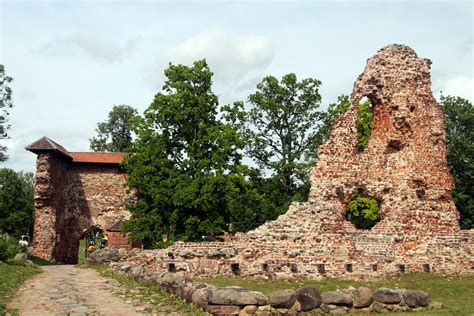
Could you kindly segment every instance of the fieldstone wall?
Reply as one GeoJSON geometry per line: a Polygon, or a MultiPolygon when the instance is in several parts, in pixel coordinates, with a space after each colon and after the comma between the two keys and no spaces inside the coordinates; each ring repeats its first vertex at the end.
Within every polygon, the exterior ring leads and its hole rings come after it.
{"type": "MultiPolygon", "coordinates": [[[[447,166],[443,113],[432,95],[429,70],[431,62],[427,59],[419,58],[411,48],[403,45],[391,45],[382,49],[369,59],[364,71],[355,82],[349,110],[338,119],[328,142],[319,149],[317,164],[310,173],[311,187],[309,202],[292,204],[286,214],[246,234],[238,234],[232,243],[176,243],[165,251],[154,254],[150,264],[162,269],[181,271],[200,276],[233,275],[276,277],[300,277],[317,278],[325,276],[356,278],[411,272],[419,272],[450,274],[472,274],[474,270],[474,230],[461,231],[458,222],[459,216],[452,199],[453,182],[447,166]],[[345,217],[350,196],[356,191],[374,198],[379,202],[382,218],[371,230],[356,229],[345,217]],[[362,97],[370,99],[373,109],[372,135],[364,151],[359,153],[357,134],[357,106],[362,97]]],[[[148,259],[137,256],[126,260],[139,261],[148,259]]]]}
{"type": "Polygon", "coordinates": [[[127,201],[133,198],[132,194],[127,193],[125,186],[126,174],[120,170],[118,164],[99,164],[75,163],[63,155],[51,152],[38,153],[35,183],[35,216],[33,254],[44,259],[67,263],[76,263],[80,236],[92,228],[98,228],[103,231],[120,219],[127,219],[131,216],[124,208],[127,201]]]}
{"type": "MultiPolygon", "coordinates": [[[[307,286],[295,290],[291,289],[279,290],[266,294],[236,286],[218,287],[209,284],[194,282],[192,278],[183,271],[173,272],[167,272],[160,269],[149,269],[153,266],[144,262],[135,263],[127,262],[110,262],[109,271],[129,277],[146,284],[155,284],[188,302],[196,305],[214,315],[296,315],[302,312],[339,314],[384,313],[388,312],[417,311],[429,308],[442,308],[442,304],[431,301],[429,293],[417,290],[396,289],[380,288],[374,291],[367,287],[351,288],[321,293],[316,287],[307,286]]],[[[94,263],[101,263],[126,257],[130,258],[139,256],[145,258],[154,253],[160,252],[160,250],[127,252],[122,249],[108,247],[92,253],[88,260],[94,263]]]]}

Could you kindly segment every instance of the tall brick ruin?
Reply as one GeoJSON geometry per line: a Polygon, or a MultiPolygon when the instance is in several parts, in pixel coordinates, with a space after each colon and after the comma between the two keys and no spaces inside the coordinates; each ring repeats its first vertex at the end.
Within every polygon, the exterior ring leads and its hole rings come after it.
{"type": "Polygon", "coordinates": [[[317,164],[310,173],[311,188],[308,202],[292,204],[286,214],[245,234],[238,234],[232,243],[177,243],[166,250],[167,254],[157,259],[159,265],[168,266],[197,275],[267,275],[286,277],[297,276],[317,278],[322,275],[354,277],[391,274],[412,271],[470,274],[474,273],[474,231],[460,231],[458,213],[452,200],[453,182],[447,166],[445,130],[442,111],[432,96],[430,78],[430,60],[419,58],[411,48],[403,45],[391,45],[382,49],[369,59],[364,71],[355,82],[349,110],[336,121],[329,141],[319,149],[317,164]],[[358,192],[375,198],[380,204],[381,220],[370,230],[357,229],[346,217],[350,195],[358,192]],[[357,106],[364,96],[371,101],[373,109],[372,133],[367,146],[361,153],[358,149],[357,124],[357,106]]]}
{"type": "Polygon", "coordinates": [[[66,263],[77,263],[80,236],[91,229],[96,228],[103,231],[119,220],[128,219],[131,215],[124,209],[125,203],[134,197],[125,190],[126,173],[119,166],[125,154],[111,153],[91,153],[69,152],[62,146],[47,138],[43,137],[25,148],[37,154],[35,185],[35,218],[33,242],[33,254],[41,258],[66,263]]]}

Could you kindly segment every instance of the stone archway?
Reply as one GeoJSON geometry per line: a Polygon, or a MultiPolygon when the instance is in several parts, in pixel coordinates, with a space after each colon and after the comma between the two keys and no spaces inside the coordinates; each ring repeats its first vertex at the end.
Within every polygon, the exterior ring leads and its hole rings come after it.
{"type": "Polygon", "coordinates": [[[95,153],[69,152],[63,147],[50,139],[43,137],[25,148],[37,155],[35,186],[35,219],[33,239],[33,254],[43,259],[66,263],[76,263],[80,236],[91,227],[98,227],[104,231],[115,222],[131,217],[124,207],[127,202],[134,199],[134,195],[127,192],[125,187],[126,175],[120,165],[126,154],[120,153],[95,153]]]}

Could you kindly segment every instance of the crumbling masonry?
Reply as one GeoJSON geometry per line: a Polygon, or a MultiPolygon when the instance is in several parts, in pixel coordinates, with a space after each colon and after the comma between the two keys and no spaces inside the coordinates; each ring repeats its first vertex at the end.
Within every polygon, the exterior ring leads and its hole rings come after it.
{"type": "MultiPolygon", "coordinates": [[[[201,276],[232,275],[317,278],[324,276],[362,277],[418,271],[452,274],[474,274],[474,230],[461,231],[458,223],[459,215],[452,200],[453,182],[447,166],[443,113],[433,97],[430,88],[430,60],[419,58],[411,48],[401,45],[391,45],[382,49],[369,59],[365,69],[355,83],[349,110],[338,119],[328,142],[319,149],[317,164],[310,174],[311,188],[308,202],[292,204],[286,214],[246,234],[237,234],[232,242],[198,243],[176,243],[166,250],[135,252],[123,260],[147,263],[147,269],[182,271],[201,276]],[[375,198],[380,205],[381,219],[371,230],[357,229],[345,218],[350,195],[357,192],[375,198]],[[363,97],[370,99],[373,109],[372,133],[366,149],[359,153],[357,133],[357,106],[363,97]]],[[[104,183],[82,167],[64,163],[64,157],[37,151],[38,157],[36,187],[36,196],[35,253],[74,260],[69,243],[76,243],[81,232],[106,220],[109,213],[127,217],[122,208],[127,196],[116,178],[124,176],[111,170],[107,177],[113,185],[104,183]],[[92,215],[83,216],[87,207],[92,215]]]]}
{"type": "Polygon", "coordinates": [[[113,153],[91,153],[69,152],[62,146],[47,138],[43,137],[25,148],[37,154],[35,185],[35,218],[33,242],[33,254],[41,258],[66,263],[77,263],[80,236],[94,227],[104,231],[119,220],[128,219],[131,215],[124,209],[125,203],[134,197],[125,190],[126,175],[119,165],[125,154],[113,153]]]}
{"type": "Polygon", "coordinates": [[[220,275],[266,275],[270,277],[306,277],[335,276],[354,277],[383,275],[417,271],[453,274],[472,274],[474,270],[473,250],[474,246],[474,231],[460,231],[458,213],[452,200],[453,182],[447,166],[443,113],[433,97],[430,87],[430,60],[419,58],[411,48],[403,45],[391,45],[382,49],[369,59],[364,71],[355,82],[349,110],[338,118],[329,141],[319,149],[317,164],[310,174],[311,188],[308,202],[292,204],[286,214],[246,234],[238,234],[232,243],[176,243],[152,259],[138,256],[129,260],[143,260],[171,271],[183,270],[195,275],[211,276],[220,275]],[[382,219],[370,230],[357,229],[346,218],[347,206],[351,195],[358,191],[379,201],[382,219]],[[363,152],[358,151],[357,124],[357,106],[363,97],[368,97],[373,107],[372,136],[363,152]]]}

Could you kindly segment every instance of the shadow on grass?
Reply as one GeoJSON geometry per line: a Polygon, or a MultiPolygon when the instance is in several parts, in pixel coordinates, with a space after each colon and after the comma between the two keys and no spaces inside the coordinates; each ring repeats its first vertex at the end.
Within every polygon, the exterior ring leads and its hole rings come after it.
{"type": "Polygon", "coordinates": [[[28,259],[30,260],[35,264],[39,266],[45,266],[56,265],[56,263],[31,255],[28,255],[28,259]]]}

